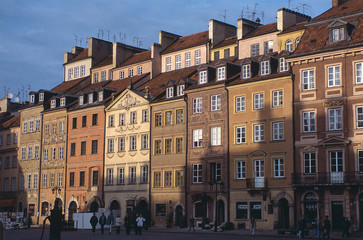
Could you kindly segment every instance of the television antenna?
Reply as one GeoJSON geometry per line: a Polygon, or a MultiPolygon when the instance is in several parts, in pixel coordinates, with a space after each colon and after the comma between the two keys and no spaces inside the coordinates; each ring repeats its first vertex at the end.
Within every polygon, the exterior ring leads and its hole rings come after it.
{"type": "Polygon", "coordinates": [[[223,17],[225,23],[226,23],[226,19],[227,15],[226,14],[227,10],[223,10],[224,12],[224,14],[218,14],[223,17]]]}

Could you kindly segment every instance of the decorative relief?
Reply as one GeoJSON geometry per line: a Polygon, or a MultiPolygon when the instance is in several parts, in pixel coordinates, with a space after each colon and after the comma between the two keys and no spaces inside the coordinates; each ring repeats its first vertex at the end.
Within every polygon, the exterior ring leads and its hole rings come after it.
{"type": "Polygon", "coordinates": [[[136,104],[141,102],[137,100],[136,97],[132,97],[131,94],[127,94],[125,98],[122,100],[121,101],[119,105],[118,104],[118,108],[125,108],[127,110],[132,106],[136,105],[136,104]]]}
{"type": "Polygon", "coordinates": [[[308,151],[312,150],[316,150],[318,149],[310,145],[307,146],[306,147],[305,145],[304,150],[308,150],[308,151]]]}
{"type": "Polygon", "coordinates": [[[113,153],[108,153],[106,154],[108,158],[113,158],[115,154],[113,153]]]}
{"type": "Polygon", "coordinates": [[[118,152],[117,154],[118,158],[119,156],[120,158],[125,156],[125,152],[118,152]]]}
{"type": "Polygon", "coordinates": [[[345,104],[345,100],[339,101],[337,100],[335,101],[336,100],[328,102],[323,103],[324,108],[325,107],[340,106],[344,104],[345,104]]]}
{"type": "Polygon", "coordinates": [[[145,155],[149,154],[149,150],[141,150],[140,153],[145,156],[145,155]]]}
{"type": "Polygon", "coordinates": [[[137,151],[129,151],[129,155],[133,157],[137,154],[137,151]]]}
{"type": "Polygon", "coordinates": [[[129,131],[133,131],[133,130],[135,131],[141,128],[139,127],[141,126],[134,124],[130,124],[129,126],[129,124],[126,126],[120,126],[115,129],[115,131],[119,133],[122,132],[129,131]]]}

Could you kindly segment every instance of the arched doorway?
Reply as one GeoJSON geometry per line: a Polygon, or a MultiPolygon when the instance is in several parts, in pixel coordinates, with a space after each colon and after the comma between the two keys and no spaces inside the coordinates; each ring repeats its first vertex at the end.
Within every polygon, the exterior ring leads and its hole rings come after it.
{"type": "Polygon", "coordinates": [[[68,215],[68,220],[73,220],[73,213],[76,213],[77,211],[77,205],[75,201],[72,201],[69,206],[68,215]]]}
{"type": "Polygon", "coordinates": [[[317,195],[311,192],[308,192],[304,197],[304,215],[307,222],[311,222],[318,216],[317,209],[317,205],[318,199],[317,195]]]}
{"type": "Polygon", "coordinates": [[[20,201],[18,204],[18,212],[23,212],[23,203],[20,201]]]}
{"type": "Polygon", "coordinates": [[[111,212],[113,210],[120,210],[120,205],[118,201],[117,200],[113,200],[110,205],[110,208],[111,212]]]}
{"type": "Polygon", "coordinates": [[[146,223],[146,225],[147,227],[150,220],[150,217],[148,213],[148,205],[146,201],[147,200],[142,199],[140,200],[139,201],[137,205],[136,212],[137,213],[142,214],[142,215],[146,220],[147,225],[146,223]]]}
{"type": "Polygon", "coordinates": [[[283,198],[279,200],[278,205],[278,227],[281,229],[288,229],[289,227],[289,205],[288,201],[284,198],[283,198]]]}
{"type": "Polygon", "coordinates": [[[222,224],[225,220],[225,210],[224,212],[225,206],[224,201],[220,199],[220,200],[217,201],[217,225],[218,225],[222,224]]]}
{"type": "Polygon", "coordinates": [[[183,210],[182,206],[178,205],[175,209],[175,226],[183,226],[183,210]]]}
{"type": "Polygon", "coordinates": [[[54,208],[57,204],[58,208],[58,209],[62,210],[63,204],[62,200],[60,198],[56,198],[54,202],[54,208]]]}
{"type": "Polygon", "coordinates": [[[99,206],[97,202],[95,201],[93,201],[90,206],[90,212],[98,212],[99,206]]]}

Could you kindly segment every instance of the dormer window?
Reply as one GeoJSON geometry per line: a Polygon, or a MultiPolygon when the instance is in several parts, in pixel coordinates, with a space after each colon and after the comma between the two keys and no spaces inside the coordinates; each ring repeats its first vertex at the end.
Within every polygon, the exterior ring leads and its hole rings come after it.
{"type": "Polygon", "coordinates": [[[66,98],[64,97],[60,99],[60,106],[65,106],[66,102],[66,98]]]}
{"type": "Polygon", "coordinates": [[[174,95],[174,88],[172,87],[170,87],[166,89],[166,97],[168,98],[172,98],[174,95]]]}
{"type": "Polygon", "coordinates": [[[98,92],[98,101],[103,101],[103,91],[99,91],[101,92],[98,92]]]}
{"type": "Polygon", "coordinates": [[[106,71],[102,71],[101,74],[101,81],[106,81],[106,71]]]}
{"type": "Polygon", "coordinates": [[[79,96],[79,105],[83,105],[84,103],[84,96],[79,96]]]}
{"type": "Polygon", "coordinates": [[[80,66],[74,68],[74,76],[75,78],[79,77],[79,67],[80,66]]]}
{"type": "Polygon", "coordinates": [[[180,85],[178,86],[177,87],[177,96],[181,96],[185,94],[184,93],[185,85],[180,85]]]}
{"type": "Polygon", "coordinates": [[[120,79],[124,79],[124,71],[123,70],[119,72],[119,77],[120,79]]]}
{"type": "Polygon", "coordinates": [[[98,81],[99,74],[98,73],[94,73],[93,76],[94,79],[94,83],[97,83],[98,81]]]}
{"type": "Polygon", "coordinates": [[[84,76],[85,74],[85,65],[82,65],[81,68],[80,76],[84,76]]]}
{"type": "Polygon", "coordinates": [[[166,60],[166,72],[171,71],[171,57],[167,57],[166,60]]]}
{"type": "Polygon", "coordinates": [[[128,68],[129,76],[129,77],[133,77],[133,69],[131,67],[129,70],[128,68]]]}
{"type": "Polygon", "coordinates": [[[93,103],[93,93],[90,93],[88,96],[88,102],[89,104],[93,103]]]}
{"type": "Polygon", "coordinates": [[[286,41],[285,46],[286,51],[291,52],[293,51],[293,41],[290,39],[286,41]]]}
{"type": "Polygon", "coordinates": [[[44,100],[44,93],[40,93],[39,96],[39,102],[43,102],[44,100]]]}
{"type": "Polygon", "coordinates": [[[280,72],[283,72],[288,71],[288,64],[285,59],[286,58],[280,58],[279,61],[280,72]]]}
{"type": "Polygon", "coordinates": [[[51,101],[51,108],[55,108],[56,106],[56,100],[54,99],[52,100],[51,101]]]}
{"type": "Polygon", "coordinates": [[[295,44],[295,48],[297,48],[300,42],[301,38],[302,37],[298,37],[297,39],[296,37],[295,44]]]}
{"type": "Polygon", "coordinates": [[[243,65],[242,70],[242,75],[243,79],[246,79],[251,77],[251,65],[249,64],[247,65],[243,65]]]}
{"type": "Polygon", "coordinates": [[[203,84],[207,82],[207,71],[201,71],[199,74],[199,84],[203,84]]]}
{"type": "Polygon", "coordinates": [[[138,66],[137,69],[137,74],[140,75],[142,74],[142,66],[138,66]]]}
{"type": "Polygon", "coordinates": [[[218,81],[223,80],[225,80],[225,69],[227,68],[223,67],[221,67],[217,69],[217,74],[218,72],[217,79],[218,81]]]}
{"type": "Polygon", "coordinates": [[[269,68],[269,61],[264,61],[262,62],[261,63],[261,75],[266,75],[270,73],[269,68]]]}
{"type": "Polygon", "coordinates": [[[338,29],[333,29],[332,32],[332,38],[333,42],[340,41],[344,40],[344,28],[336,28],[338,29]]]}
{"type": "Polygon", "coordinates": [[[69,68],[68,71],[68,79],[72,79],[73,77],[73,68],[69,68]]]}
{"type": "Polygon", "coordinates": [[[30,103],[34,103],[35,101],[35,95],[30,95],[30,103]]]}

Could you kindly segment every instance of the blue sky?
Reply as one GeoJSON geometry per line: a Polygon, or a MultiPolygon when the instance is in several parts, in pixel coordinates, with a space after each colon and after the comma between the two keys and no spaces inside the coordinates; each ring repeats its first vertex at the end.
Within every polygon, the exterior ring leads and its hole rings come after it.
{"type": "Polygon", "coordinates": [[[254,9],[257,2],[257,16],[262,19],[262,12],[264,12],[263,24],[276,21],[276,11],[281,8],[287,8],[290,1],[290,9],[315,17],[331,7],[331,0],[203,0],[65,0],[0,0],[0,99],[4,96],[5,91],[10,92],[15,95],[22,89],[28,90],[50,89],[59,84],[63,81],[63,53],[71,51],[72,47],[76,45],[86,47],[86,39],[90,37],[102,38],[101,31],[103,29],[103,39],[113,42],[115,36],[117,41],[136,46],[134,39],[139,39],[142,48],[149,49],[151,43],[158,42],[158,32],[161,30],[170,32],[184,36],[202,31],[208,30],[208,20],[213,19],[224,21],[224,14],[226,9],[226,22],[237,26],[237,19],[241,17],[243,11],[243,18],[251,18],[250,12],[254,9]],[[121,34],[124,40],[119,39],[121,34]]]}

